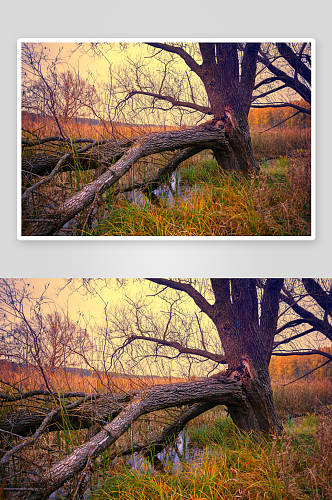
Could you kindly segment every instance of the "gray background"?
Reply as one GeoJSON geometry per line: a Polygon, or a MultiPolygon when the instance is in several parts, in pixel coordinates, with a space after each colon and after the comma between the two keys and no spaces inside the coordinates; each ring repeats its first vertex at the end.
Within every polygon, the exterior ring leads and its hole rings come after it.
{"type": "Polygon", "coordinates": [[[1,220],[0,277],[96,277],[179,276],[262,277],[274,276],[297,277],[303,276],[332,277],[331,247],[332,175],[330,152],[332,143],[330,121],[331,101],[331,4],[327,1],[317,0],[313,2],[291,0],[274,2],[270,1],[171,0],[135,1],[29,0],[12,0],[3,4],[1,39],[1,98],[2,118],[0,122],[2,143],[0,214],[1,220]],[[121,241],[82,241],[78,240],[18,241],[16,235],[17,208],[16,85],[17,38],[52,38],[142,38],[146,37],[203,38],[245,37],[286,38],[316,38],[317,78],[316,190],[317,208],[316,240],[312,241],[236,241],[232,240],[212,241],[171,241],[167,240],[121,241]]]}

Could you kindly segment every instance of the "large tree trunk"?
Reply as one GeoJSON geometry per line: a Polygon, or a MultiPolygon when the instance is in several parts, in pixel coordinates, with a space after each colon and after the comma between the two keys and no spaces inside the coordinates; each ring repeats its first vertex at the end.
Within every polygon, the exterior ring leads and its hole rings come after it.
{"type": "Polygon", "coordinates": [[[200,49],[203,59],[203,63],[197,73],[204,84],[215,119],[229,119],[228,127],[226,127],[226,134],[229,142],[227,152],[219,149],[217,144],[213,149],[213,153],[221,168],[227,171],[255,172],[259,170],[252,148],[249,130],[248,117],[255,79],[257,57],[260,43],[247,43],[242,57],[241,72],[239,66],[239,57],[236,43],[200,43],[200,49]]]}
{"type": "MultiPolygon", "coordinates": [[[[110,417],[114,418],[120,413],[122,408],[129,402],[130,396],[118,396],[100,395],[99,397],[86,401],[73,410],[67,410],[65,414],[60,412],[54,417],[47,427],[46,431],[50,432],[65,428],[69,424],[72,429],[80,429],[89,428],[95,425],[103,426],[107,422],[110,417]]],[[[45,417],[49,414],[50,410],[45,401],[45,406],[39,405],[38,411],[32,411],[28,409],[18,411],[7,414],[0,419],[0,429],[24,437],[34,433],[41,425],[45,417]]],[[[19,396],[16,401],[19,401],[19,396]]]]}
{"type": "Polygon", "coordinates": [[[279,434],[282,429],[282,425],[276,412],[273,400],[270,379],[268,369],[258,371],[251,363],[251,371],[253,378],[248,377],[243,383],[243,390],[246,396],[246,399],[241,407],[237,406],[229,405],[228,410],[233,422],[241,429],[245,431],[250,431],[250,430],[263,432],[267,434],[279,434]]]}
{"type": "Polygon", "coordinates": [[[237,118],[233,112],[229,111],[225,114],[233,114],[233,124],[229,121],[226,127],[226,136],[228,140],[227,150],[219,148],[218,145],[212,148],[213,154],[221,168],[226,171],[234,171],[245,174],[258,172],[259,168],[253,152],[247,117],[243,115],[237,118]]]}
{"type": "Polygon", "coordinates": [[[255,279],[232,279],[210,278],[215,300],[214,304],[210,304],[192,285],[168,279],[158,278],[150,278],[151,282],[185,292],[194,300],[196,304],[215,324],[224,352],[223,363],[228,363],[228,370],[220,375],[241,380],[243,389],[246,397],[240,405],[230,402],[228,409],[234,421],[241,429],[259,431],[271,434],[279,433],[282,427],[274,406],[268,368],[272,352],[273,342],[276,331],[278,317],[280,293],[284,279],[269,279],[263,284],[255,279]],[[258,304],[257,289],[260,285],[262,289],[260,304],[258,304]]]}
{"type": "Polygon", "coordinates": [[[269,433],[279,433],[282,427],[274,406],[268,366],[271,357],[273,337],[276,330],[280,291],[284,279],[269,280],[265,287],[261,308],[261,315],[259,320],[258,304],[255,279],[211,279],[216,298],[216,310],[214,319],[225,353],[229,370],[242,376],[242,385],[246,398],[241,408],[237,404],[235,408],[232,404],[228,407],[233,421],[243,430],[257,430],[269,433]]]}

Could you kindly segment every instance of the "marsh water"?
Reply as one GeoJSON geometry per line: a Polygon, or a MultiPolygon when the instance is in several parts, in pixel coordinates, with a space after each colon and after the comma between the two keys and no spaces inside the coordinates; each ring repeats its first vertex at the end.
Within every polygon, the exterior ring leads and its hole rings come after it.
{"type": "Polygon", "coordinates": [[[160,187],[153,191],[150,199],[146,196],[139,190],[135,190],[127,195],[128,200],[142,206],[146,204],[151,205],[157,205],[163,203],[170,205],[175,202],[178,198],[182,198],[188,195],[190,191],[188,185],[181,182],[180,174],[177,172],[172,174],[167,184],[160,187]]]}
{"type": "Polygon", "coordinates": [[[176,440],[175,446],[169,449],[166,449],[156,455],[156,459],[153,464],[148,460],[139,454],[135,454],[127,458],[125,462],[129,466],[143,473],[150,472],[154,472],[154,470],[166,469],[173,473],[180,472],[183,468],[185,463],[189,464],[194,467],[199,466],[202,462],[200,457],[202,449],[190,442],[188,435],[183,432],[181,432],[176,440]]]}
{"type": "MultiPolygon", "coordinates": [[[[187,433],[181,431],[176,440],[175,446],[156,454],[156,458],[153,463],[147,459],[142,457],[140,453],[135,453],[131,456],[118,458],[114,459],[113,463],[114,467],[120,461],[126,465],[129,469],[133,469],[143,474],[150,473],[152,474],[158,470],[167,470],[174,474],[182,471],[185,466],[195,467],[199,467],[203,464],[202,455],[203,448],[191,443],[187,433]]],[[[63,487],[48,496],[48,500],[62,500],[70,498],[65,487],[63,487]]],[[[99,489],[103,485],[99,482],[93,486],[93,496],[91,492],[90,485],[86,489],[83,494],[83,499],[88,500],[95,499],[99,489]]]]}
{"type": "MultiPolygon", "coordinates": [[[[135,190],[125,194],[126,199],[130,202],[142,207],[146,206],[151,207],[167,203],[166,206],[170,206],[180,199],[190,198],[192,195],[192,188],[189,184],[182,182],[180,173],[176,172],[171,175],[168,183],[160,187],[153,191],[150,197],[145,196],[140,190],[135,190]]],[[[57,236],[76,236],[79,223],[77,219],[73,219],[64,225],[62,229],[58,232],[57,236]]],[[[94,218],[90,227],[92,231],[97,228],[101,220],[100,217],[94,217],[94,218]]],[[[107,209],[103,207],[103,218],[107,218],[108,214],[107,209]]]]}

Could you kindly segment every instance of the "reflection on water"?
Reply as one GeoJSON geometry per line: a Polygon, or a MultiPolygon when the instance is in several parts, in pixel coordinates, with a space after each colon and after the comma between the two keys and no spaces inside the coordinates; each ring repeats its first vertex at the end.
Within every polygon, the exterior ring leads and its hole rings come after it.
{"type": "MultiPolygon", "coordinates": [[[[153,465],[147,458],[143,458],[141,454],[136,453],[128,457],[115,458],[112,465],[116,465],[119,460],[130,468],[134,468],[139,472],[143,474],[149,473],[153,474],[156,470],[167,469],[172,473],[177,473],[182,471],[184,466],[199,467],[203,464],[202,455],[203,449],[189,442],[188,434],[181,432],[177,438],[174,446],[157,454],[154,460],[153,465]]],[[[84,500],[96,499],[102,485],[99,481],[93,484],[91,492],[91,485],[85,489],[82,496],[84,500]]],[[[60,500],[69,499],[70,495],[64,486],[51,495],[48,500],[60,500]]]]}
{"type": "Polygon", "coordinates": [[[135,190],[127,194],[127,199],[130,201],[142,206],[148,204],[149,206],[158,205],[165,203],[169,205],[173,204],[178,198],[182,198],[189,195],[190,189],[186,184],[181,183],[181,178],[178,172],[174,172],[171,176],[167,184],[161,186],[152,192],[150,196],[148,197],[139,190],[135,190]]]}
{"type": "MultiPolygon", "coordinates": [[[[136,204],[141,207],[146,206],[151,207],[160,205],[164,203],[169,206],[175,203],[178,199],[191,198],[193,191],[191,186],[181,181],[180,173],[176,172],[171,175],[168,183],[154,190],[149,197],[145,195],[139,189],[125,194],[126,199],[130,202],[136,204]]],[[[77,235],[78,228],[82,226],[82,222],[79,215],[69,221],[61,228],[57,234],[59,236],[72,236],[77,235]]],[[[106,205],[102,207],[102,217],[98,212],[93,216],[88,228],[85,228],[90,232],[97,230],[101,219],[105,219],[112,214],[112,211],[108,212],[106,205]]]]}
{"type": "Polygon", "coordinates": [[[164,450],[156,455],[152,464],[147,458],[142,457],[142,454],[136,453],[124,460],[127,465],[143,473],[150,472],[154,472],[154,469],[167,469],[173,473],[182,471],[185,463],[193,467],[196,467],[202,464],[201,454],[203,449],[198,447],[190,442],[188,436],[182,432],[177,438],[174,446],[164,450]]]}

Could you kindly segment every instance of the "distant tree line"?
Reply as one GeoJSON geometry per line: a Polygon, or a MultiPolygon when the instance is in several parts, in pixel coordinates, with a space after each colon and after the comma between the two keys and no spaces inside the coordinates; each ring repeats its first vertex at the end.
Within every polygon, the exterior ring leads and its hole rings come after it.
{"type": "MultiPolygon", "coordinates": [[[[272,357],[269,365],[270,375],[272,380],[281,380],[279,379],[292,380],[301,377],[308,379],[322,380],[328,378],[332,379],[332,364],[325,356],[314,354],[309,356],[295,355],[284,357],[272,357]],[[318,367],[324,364],[321,368],[318,367]]],[[[321,351],[332,354],[332,347],[326,347],[321,349],[321,351]]]]}
{"type": "MultiPolygon", "coordinates": [[[[250,128],[266,128],[278,126],[278,128],[293,128],[297,127],[306,128],[310,128],[311,124],[311,115],[298,112],[294,108],[282,107],[265,107],[263,108],[254,108],[250,109],[248,119],[250,128]]],[[[303,100],[299,100],[297,101],[291,101],[292,104],[310,109],[310,105],[303,100]]]]}

